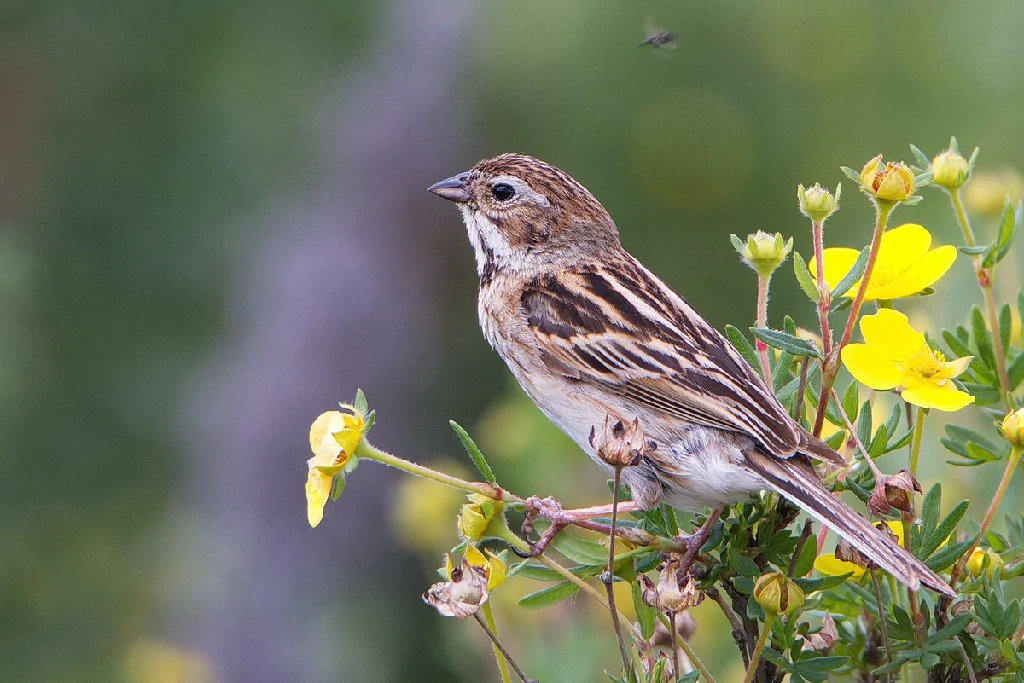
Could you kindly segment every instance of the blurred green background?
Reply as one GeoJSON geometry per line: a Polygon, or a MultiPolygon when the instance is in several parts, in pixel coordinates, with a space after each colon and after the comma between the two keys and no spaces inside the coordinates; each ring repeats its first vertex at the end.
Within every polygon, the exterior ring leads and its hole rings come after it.
{"type": "MultiPolygon", "coordinates": [[[[514,149],[565,168],[599,197],[617,221],[626,247],[690,299],[717,326],[751,323],[755,278],[733,255],[727,235],[763,229],[796,236],[796,249],[808,254],[811,238],[793,197],[797,182],[836,185],[841,164],[859,168],[869,157],[908,158],[910,141],[933,155],[955,134],[965,149],[982,148],[981,167],[994,170],[1024,161],[1021,3],[840,2],[368,2],[12,2],[0,11],[0,681],[476,681],[494,678],[488,653],[472,625],[443,620],[419,601],[444,551],[455,543],[453,497],[364,464],[315,533],[306,526],[303,495],[308,423],[361,386],[378,412],[375,442],[408,458],[467,467],[445,421],[453,417],[478,435],[508,486],[584,505],[604,501],[603,477],[521,397],[477,330],[472,256],[456,211],[423,189],[487,156],[514,149]],[[646,18],[679,35],[675,52],[638,47],[646,18]]],[[[595,681],[616,660],[603,616],[580,603],[526,615],[499,601],[499,620],[533,676],[545,681],[595,681]]],[[[915,314],[938,325],[957,321],[978,297],[965,258],[939,286],[943,305],[922,299],[915,314]]],[[[934,433],[926,444],[925,484],[943,477],[960,497],[990,497],[998,471],[951,469],[934,433]]],[[[829,244],[860,247],[867,239],[871,209],[847,181],[842,210],[829,226],[829,244]]],[[[713,608],[698,613],[697,648],[727,680],[738,657],[713,608]]],[[[922,206],[898,210],[895,222],[922,222],[942,241],[956,243],[958,233],[943,195],[927,190],[922,206]]],[[[776,277],[771,322],[790,310],[802,325],[814,321],[788,270],[776,277]]],[[[1016,295],[1018,264],[1003,268],[1000,294],[1016,295]]],[[[1021,508],[1020,486],[1005,509],[1021,508]]]]}

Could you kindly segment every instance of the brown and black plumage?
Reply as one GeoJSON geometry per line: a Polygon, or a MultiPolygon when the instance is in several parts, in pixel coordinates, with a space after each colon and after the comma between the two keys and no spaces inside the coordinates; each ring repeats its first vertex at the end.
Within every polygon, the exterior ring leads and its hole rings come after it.
{"type": "Polygon", "coordinates": [[[685,509],[719,508],[767,487],[830,526],[864,555],[913,588],[923,585],[950,596],[953,592],[942,579],[824,488],[812,466],[812,458],[843,465],[843,459],[791,418],[762,380],[723,336],[678,295],[620,246],[618,231],[606,210],[583,186],[554,166],[524,155],[506,154],[480,162],[469,171],[430,187],[434,193],[458,203],[475,251],[480,280],[479,313],[482,331],[538,407],[596,461],[601,463],[589,439],[591,429],[607,419],[639,420],[644,432],[657,445],[637,465],[622,472],[635,500],[645,508],[663,501],[685,509]]]}

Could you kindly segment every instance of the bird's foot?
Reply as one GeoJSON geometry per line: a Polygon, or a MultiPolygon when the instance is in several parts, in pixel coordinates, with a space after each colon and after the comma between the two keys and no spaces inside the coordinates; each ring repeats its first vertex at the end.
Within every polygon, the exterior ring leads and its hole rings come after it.
{"type": "Polygon", "coordinates": [[[674,540],[684,549],[679,561],[679,576],[685,576],[696,559],[701,548],[708,539],[716,521],[720,515],[720,510],[713,510],[701,527],[689,535],[678,535],[674,540]]]}

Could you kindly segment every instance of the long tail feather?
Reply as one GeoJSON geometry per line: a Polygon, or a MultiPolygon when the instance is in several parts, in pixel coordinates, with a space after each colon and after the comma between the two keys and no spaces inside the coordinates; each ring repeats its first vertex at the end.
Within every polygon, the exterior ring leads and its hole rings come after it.
{"type": "Polygon", "coordinates": [[[922,584],[934,591],[952,598],[957,595],[943,579],[848,506],[824,487],[812,469],[790,460],[779,460],[759,452],[754,451],[744,453],[752,469],[766,481],[770,487],[809,514],[826,524],[861,553],[911,588],[916,589],[922,584]]]}

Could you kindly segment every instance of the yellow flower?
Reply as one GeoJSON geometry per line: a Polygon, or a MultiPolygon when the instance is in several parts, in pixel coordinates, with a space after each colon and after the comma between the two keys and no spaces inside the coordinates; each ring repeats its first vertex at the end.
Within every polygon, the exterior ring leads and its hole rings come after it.
{"type": "MultiPolygon", "coordinates": [[[[819,573],[830,576],[840,576],[851,573],[847,580],[857,582],[864,576],[866,568],[855,563],[837,558],[834,552],[817,556],[814,562],[814,567],[819,573]]],[[[902,547],[904,543],[904,534],[902,522],[889,520],[885,523],[895,536],[896,542],[902,547]]]]}
{"type": "Polygon", "coordinates": [[[1002,436],[1012,445],[1018,448],[1024,448],[1024,407],[1006,415],[1003,420],[999,429],[1002,436]]]}
{"type": "Polygon", "coordinates": [[[847,580],[858,581],[865,573],[865,569],[857,564],[838,559],[833,553],[819,555],[814,562],[814,567],[819,573],[830,576],[841,576],[847,574],[852,574],[847,580]]]}
{"type": "Polygon", "coordinates": [[[995,569],[1003,564],[1002,558],[995,552],[990,549],[975,548],[966,564],[966,568],[971,575],[976,577],[981,575],[983,571],[991,578],[995,571],[995,569]]]}
{"type": "MultiPolygon", "coordinates": [[[[921,291],[941,278],[951,266],[957,255],[957,249],[950,245],[941,246],[929,251],[932,239],[930,233],[919,224],[904,224],[883,234],[874,268],[865,295],[865,300],[890,300],[905,297],[921,291]]],[[[825,279],[830,289],[834,289],[853,266],[859,255],[859,250],[847,248],[828,248],[823,251],[824,273],[825,279]]],[[[860,286],[859,280],[843,293],[847,298],[854,298],[860,286]]],[[[809,266],[810,272],[815,272],[816,262],[813,257],[809,266]]]]}
{"type": "Polygon", "coordinates": [[[865,343],[848,345],[841,351],[842,362],[854,377],[867,387],[878,390],[898,390],[907,402],[925,408],[934,408],[945,411],[956,411],[975,401],[974,397],[958,388],[951,380],[965,371],[972,357],[965,357],[947,362],[942,354],[929,348],[923,334],[913,329],[904,314],[891,309],[882,309],[876,314],[862,317],[860,327],[865,343]]]}
{"type": "Polygon", "coordinates": [[[883,163],[881,153],[865,165],[860,174],[859,178],[862,189],[872,195],[884,200],[896,202],[904,200],[913,194],[915,178],[913,172],[902,162],[895,163],[887,162],[883,163]]]}
{"type": "Polygon", "coordinates": [[[461,536],[469,540],[478,541],[484,537],[491,522],[501,517],[503,508],[502,502],[480,494],[472,494],[468,497],[470,502],[463,505],[457,519],[457,527],[461,536]]]}
{"type": "Polygon", "coordinates": [[[328,411],[317,417],[310,429],[310,445],[314,456],[307,461],[309,470],[305,489],[307,501],[307,515],[310,526],[315,528],[322,520],[324,507],[329,498],[335,480],[352,457],[365,429],[365,423],[363,417],[355,412],[354,407],[344,405],[353,412],[328,411]]]}

